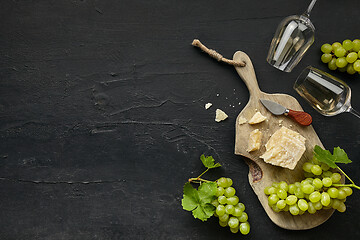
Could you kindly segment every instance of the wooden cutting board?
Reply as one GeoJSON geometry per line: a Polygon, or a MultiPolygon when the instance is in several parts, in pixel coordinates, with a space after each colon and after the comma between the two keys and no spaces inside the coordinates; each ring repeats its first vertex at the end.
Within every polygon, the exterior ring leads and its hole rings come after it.
{"type": "Polygon", "coordinates": [[[249,174],[248,176],[250,184],[257,196],[270,219],[277,225],[283,228],[293,230],[303,230],[313,228],[325,222],[333,213],[333,209],[318,211],[314,214],[305,213],[300,216],[293,216],[288,212],[275,213],[268,205],[267,197],[264,193],[264,188],[270,185],[274,182],[286,181],[288,184],[303,180],[304,179],[302,167],[303,163],[312,157],[312,150],[315,145],[323,146],[313,127],[311,126],[302,126],[293,121],[292,119],[283,115],[279,116],[272,115],[269,111],[264,108],[259,99],[267,99],[278,103],[290,109],[295,110],[302,111],[303,109],[295,98],[289,95],[283,94],[271,94],[265,93],[260,90],[257,82],[255,72],[251,60],[244,52],[239,51],[234,54],[233,61],[245,61],[246,67],[235,67],[237,72],[245,83],[250,93],[250,100],[238,116],[236,120],[236,125],[235,154],[244,156],[249,167],[249,174]],[[298,132],[306,138],[306,151],[297,165],[294,170],[290,170],[265,163],[260,157],[265,151],[265,144],[273,133],[282,127],[283,126],[298,132]],[[250,132],[257,128],[263,133],[261,147],[259,150],[249,153],[246,151],[250,132]],[[267,117],[267,120],[259,124],[251,125],[247,123],[239,125],[239,118],[243,117],[248,120],[254,115],[256,111],[260,111],[263,115],[267,117]]]}

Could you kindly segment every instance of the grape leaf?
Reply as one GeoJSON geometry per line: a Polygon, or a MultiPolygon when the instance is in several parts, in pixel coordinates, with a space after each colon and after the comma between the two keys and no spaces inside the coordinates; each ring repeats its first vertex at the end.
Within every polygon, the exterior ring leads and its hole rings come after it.
{"type": "Polygon", "coordinates": [[[322,149],[320,146],[316,145],[314,148],[314,154],[317,159],[321,162],[326,163],[329,167],[333,168],[337,168],[337,165],[335,163],[335,159],[333,155],[327,150],[322,149]]]}
{"type": "Polygon", "coordinates": [[[345,163],[345,164],[353,162],[348,158],[348,157],[344,150],[339,147],[335,147],[337,148],[334,148],[333,155],[335,159],[335,162],[341,163],[345,163]]]}
{"type": "Polygon", "coordinates": [[[206,158],[204,154],[203,153],[200,157],[200,159],[205,167],[210,169],[212,168],[216,168],[221,166],[221,164],[219,163],[214,164],[215,161],[213,157],[211,156],[206,156],[206,158]]]}
{"type": "Polygon", "coordinates": [[[194,218],[197,218],[203,221],[205,221],[213,215],[215,211],[215,207],[210,203],[216,198],[215,194],[217,188],[216,183],[212,182],[206,183],[201,184],[197,191],[189,182],[184,185],[184,193],[182,201],[183,210],[192,211],[194,218]]]}
{"type": "Polygon", "coordinates": [[[339,147],[334,148],[333,153],[332,155],[328,150],[325,150],[320,147],[321,146],[316,145],[314,148],[314,153],[316,158],[321,162],[323,162],[330,166],[331,168],[335,168],[339,167],[335,164],[338,163],[345,163],[345,164],[353,162],[348,158],[348,157],[344,150],[339,147]]]}

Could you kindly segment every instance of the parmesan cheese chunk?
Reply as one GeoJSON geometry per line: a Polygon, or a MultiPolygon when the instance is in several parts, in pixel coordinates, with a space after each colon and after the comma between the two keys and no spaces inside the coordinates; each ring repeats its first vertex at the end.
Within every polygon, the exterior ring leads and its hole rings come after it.
{"type": "Polygon", "coordinates": [[[306,149],[305,144],[306,139],[298,133],[285,127],[283,127],[277,131],[272,135],[268,141],[265,146],[267,151],[259,158],[263,158],[266,163],[268,163],[286,168],[293,169],[296,167],[297,163],[300,159],[306,149]]]}
{"type": "Polygon", "coordinates": [[[216,109],[216,114],[215,121],[218,122],[222,121],[228,118],[228,115],[226,113],[219,109],[216,109]]]}
{"type": "Polygon", "coordinates": [[[262,133],[259,129],[254,129],[250,134],[248,142],[248,146],[247,151],[249,152],[258,150],[260,148],[262,133]]]}
{"type": "Polygon", "coordinates": [[[241,125],[247,122],[247,119],[241,116],[238,118],[238,124],[241,125]]]}
{"type": "Polygon", "coordinates": [[[212,103],[206,103],[205,105],[205,109],[209,109],[212,105],[212,103]]]}
{"type": "Polygon", "coordinates": [[[260,123],[266,120],[267,118],[260,113],[261,112],[256,112],[253,116],[249,121],[248,123],[251,124],[255,124],[260,123]]]}

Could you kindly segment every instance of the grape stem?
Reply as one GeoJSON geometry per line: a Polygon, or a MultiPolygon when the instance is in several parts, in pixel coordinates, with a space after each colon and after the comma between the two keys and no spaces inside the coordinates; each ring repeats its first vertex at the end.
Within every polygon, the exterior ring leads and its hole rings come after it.
{"type": "Polygon", "coordinates": [[[332,184],[332,186],[339,187],[352,187],[356,188],[360,190],[360,187],[354,184],[332,184]]]}
{"type": "Polygon", "coordinates": [[[191,178],[187,180],[190,182],[197,183],[205,182],[210,183],[208,182],[213,182],[208,180],[207,180],[199,178],[199,177],[195,178],[191,178]]]}
{"type": "Polygon", "coordinates": [[[355,185],[354,181],[343,171],[338,167],[337,167],[340,172],[354,185],[355,185]]]}

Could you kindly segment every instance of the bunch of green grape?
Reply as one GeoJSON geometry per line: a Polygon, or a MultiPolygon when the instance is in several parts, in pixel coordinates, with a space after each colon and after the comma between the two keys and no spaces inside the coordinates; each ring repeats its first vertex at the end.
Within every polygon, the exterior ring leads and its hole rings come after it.
{"type": "Polygon", "coordinates": [[[342,72],[346,72],[350,74],[355,74],[356,72],[360,73],[360,40],[356,39],[352,41],[348,39],[344,40],[342,44],[340,42],[336,42],[331,45],[327,43],[321,46],[321,50],[323,53],[321,57],[321,61],[328,64],[328,68],[331,70],[335,70],[337,69],[342,72]]]}
{"type": "Polygon", "coordinates": [[[212,203],[216,208],[214,215],[219,218],[219,225],[223,227],[229,226],[232,233],[237,233],[239,230],[243,235],[247,235],[250,231],[250,225],[248,221],[248,216],[245,210],[245,206],[243,203],[239,202],[239,198],[235,195],[236,191],[232,186],[233,182],[230,178],[222,177],[216,181],[217,185],[217,190],[216,195],[217,197],[212,203]]]}
{"type": "Polygon", "coordinates": [[[306,212],[313,214],[317,211],[323,209],[335,209],[343,213],[346,209],[345,201],[347,197],[352,194],[352,188],[344,186],[341,187],[333,185],[340,185],[341,176],[338,172],[333,172],[327,164],[321,163],[314,157],[311,161],[303,163],[303,167],[305,179],[300,182],[296,182],[288,185],[285,181],[275,182],[272,185],[265,188],[264,192],[268,197],[268,204],[275,212],[288,211],[293,215],[301,215],[306,212]]]}

